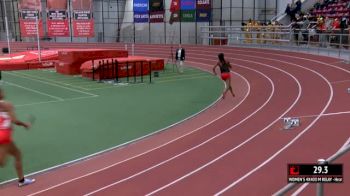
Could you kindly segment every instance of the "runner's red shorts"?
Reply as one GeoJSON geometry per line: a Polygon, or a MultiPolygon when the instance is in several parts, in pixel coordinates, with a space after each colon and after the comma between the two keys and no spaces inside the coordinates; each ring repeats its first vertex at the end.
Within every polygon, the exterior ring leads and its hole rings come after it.
{"type": "Polygon", "coordinates": [[[231,76],[229,72],[223,72],[225,73],[221,73],[221,78],[222,80],[226,80],[230,78],[231,76]]]}
{"type": "Polygon", "coordinates": [[[12,142],[12,131],[10,130],[0,130],[0,145],[4,144],[8,144],[12,142]]]}

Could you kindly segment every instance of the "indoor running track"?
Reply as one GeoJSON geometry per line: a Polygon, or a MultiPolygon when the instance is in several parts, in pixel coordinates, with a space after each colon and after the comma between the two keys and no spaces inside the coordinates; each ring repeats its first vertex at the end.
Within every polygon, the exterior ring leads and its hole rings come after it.
{"type": "MultiPolygon", "coordinates": [[[[232,78],[236,97],[232,98],[229,93],[226,98],[195,117],[160,133],[126,146],[77,163],[33,176],[38,180],[35,184],[22,188],[17,188],[13,182],[0,188],[0,195],[169,195],[271,195],[287,185],[287,163],[315,163],[318,158],[327,158],[334,154],[350,136],[349,118],[350,114],[350,95],[346,92],[350,84],[350,65],[342,63],[339,59],[296,53],[268,50],[240,48],[196,46],[185,46],[187,54],[186,64],[211,72],[217,60],[217,53],[223,52],[233,66],[232,78]],[[282,129],[282,118],[289,116],[301,116],[301,126],[287,131],[282,129]]],[[[343,195],[350,192],[349,167],[350,155],[345,155],[335,162],[344,164],[344,184],[326,184],[325,189],[326,195],[343,195]]],[[[169,54],[169,46],[155,45],[136,45],[135,54],[168,58],[169,54]]],[[[290,194],[296,191],[302,195],[315,194],[315,184],[293,189],[290,194]]]]}

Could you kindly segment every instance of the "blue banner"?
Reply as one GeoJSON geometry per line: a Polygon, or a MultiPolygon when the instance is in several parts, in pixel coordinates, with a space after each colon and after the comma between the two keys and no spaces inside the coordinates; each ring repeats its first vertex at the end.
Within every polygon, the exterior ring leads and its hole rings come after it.
{"type": "Polygon", "coordinates": [[[134,0],[133,3],[133,8],[134,12],[146,12],[148,11],[149,1],[147,0],[134,0]]]}
{"type": "Polygon", "coordinates": [[[211,10],[209,9],[200,9],[196,11],[196,21],[199,22],[209,22],[211,18],[211,10]]]}
{"type": "Polygon", "coordinates": [[[181,10],[195,10],[196,8],[196,0],[181,0],[181,10]]]}
{"type": "Polygon", "coordinates": [[[134,23],[148,23],[149,19],[149,13],[147,12],[134,12],[134,23]]]}

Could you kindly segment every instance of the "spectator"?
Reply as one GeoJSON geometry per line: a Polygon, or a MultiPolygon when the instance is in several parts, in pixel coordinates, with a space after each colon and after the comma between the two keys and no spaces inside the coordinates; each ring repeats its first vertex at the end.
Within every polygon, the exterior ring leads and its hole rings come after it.
{"type": "Polygon", "coordinates": [[[180,43],[178,50],[177,48],[176,53],[176,61],[177,69],[179,73],[183,73],[183,66],[185,58],[185,49],[183,48],[182,47],[180,43]]]}
{"type": "Polygon", "coordinates": [[[300,13],[301,11],[302,4],[301,0],[299,0],[295,3],[296,5],[294,13],[295,12],[296,13],[300,13]]]}
{"type": "Polygon", "coordinates": [[[289,16],[291,16],[291,7],[289,3],[288,2],[286,9],[285,8],[285,13],[289,16]]]}
{"type": "Polygon", "coordinates": [[[319,9],[321,9],[321,4],[320,0],[319,0],[314,4],[314,8],[318,10],[319,9]]]}
{"type": "Polygon", "coordinates": [[[291,26],[293,31],[294,37],[295,42],[296,40],[297,45],[299,45],[299,37],[300,27],[296,20],[293,20],[291,26]]]}
{"type": "Polygon", "coordinates": [[[307,15],[304,15],[303,20],[303,22],[301,27],[302,31],[303,41],[308,42],[309,27],[310,23],[309,19],[307,15]]]}

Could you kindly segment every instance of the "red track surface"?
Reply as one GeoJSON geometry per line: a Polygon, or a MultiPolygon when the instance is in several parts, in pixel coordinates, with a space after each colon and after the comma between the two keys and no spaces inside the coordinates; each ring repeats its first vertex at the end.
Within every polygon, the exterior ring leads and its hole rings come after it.
{"type": "MultiPolygon", "coordinates": [[[[82,195],[90,193],[97,195],[144,195],[150,193],[157,195],[212,195],[220,192],[226,195],[271,195],[286,185],[287,177],[287,163],[313,163],[319,158],[327,158],[335,153],[350,136],[348,120],[350,113],[336,114],[350,111],[350,97],[346,90],[350,85],[350,75],[349,66],[337,59],[310,55],[269,50],[229,48],[222,47],[186,46],[187,64],[210,71],[216,60],[217,53],[223,52],[233,65],[233,81],[236,98],[228,97],[199,115],[165,131],[132,144],[75,164],[35,176],[38,182],[27,187],[17,188],[13,183],[0,188],[0,195],[82,195]],[[282,130],[281,116],[307,116],[301,118],[301,126],[289,131],[282,130]]],[[[336,161],[344,164],[345,183],[325,186],[325,193],[331,195],[345,195],[350,192],[349,165],[350,156],[346,155],[336,161]]],[[[135,50],[137,55],[168,57],[168,46],[150,45],[138,45],[135,50]]],[[[309,185],[302,191],[303,195],[315,194],[314,185],[309,185]]]]}

